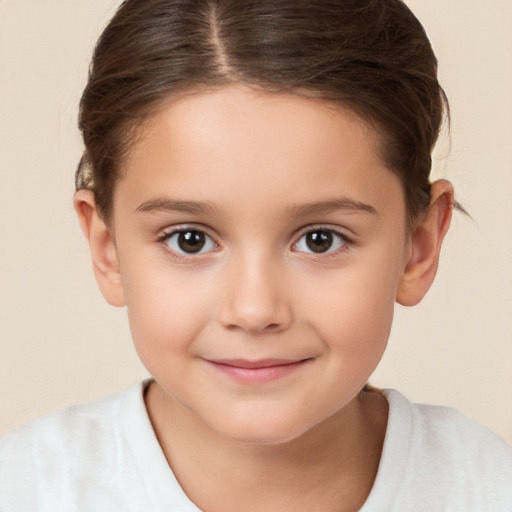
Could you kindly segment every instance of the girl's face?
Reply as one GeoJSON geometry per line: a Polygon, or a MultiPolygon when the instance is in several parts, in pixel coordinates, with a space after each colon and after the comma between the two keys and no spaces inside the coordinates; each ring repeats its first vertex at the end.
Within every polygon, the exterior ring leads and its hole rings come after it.
{"type": "Polygon", "coordinates": [[[251,443],[278,443],[293,439],[348,409],[382,357],[388,338],[396,295],[410,254],[402,189],[398,178],[387,169],[379,156],[375,133],[353,115],[304,98],[261,94],[241,87],[231,87],[170,101],[144,129],[127,158],[115,193],[112,225],[121,280],[135,346],[144,364],[165,393],[166,407],[175,414],[183,413],[225,437],[251,443]]]}

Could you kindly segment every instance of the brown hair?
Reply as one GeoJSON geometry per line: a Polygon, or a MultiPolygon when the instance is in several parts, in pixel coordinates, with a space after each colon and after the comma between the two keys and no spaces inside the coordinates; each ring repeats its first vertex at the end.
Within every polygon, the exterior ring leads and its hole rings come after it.
{"type": "Polygon", "coordinates": [[[86,148],[76,174],[76,187],[93,189],[100,213],[108,220],[111,211],[114,186],[121,176],[119,167],[137,128],[165,99],[184,91],[235,83],[245,84],[272,93],[304,94],[327,100],[348,108],[377,128],[381,138],[382,157],[391,171],[397,174],[403,185],[410,221],[429,204],[430,186],[431,152],[438,135],[447,103],[444,93],[437,80],[437,62],[423,27],[401,0],[125,0],[102,34],[95,49],[88,82],[81,99],[79,122],[86,148]]]}

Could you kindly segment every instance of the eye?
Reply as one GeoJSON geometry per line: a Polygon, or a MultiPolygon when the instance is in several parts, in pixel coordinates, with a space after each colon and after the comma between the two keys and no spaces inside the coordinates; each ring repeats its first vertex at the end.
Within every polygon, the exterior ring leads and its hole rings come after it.
{"type": "Polygon", "coordinates": [[[174,232],[166,236],[163,241],[171,250],[179,254],[186,254],[188,255],[205,253],[216,249],[217,245],[210,237],[203,232],[195,229],[183,229],[174,232]]]}
{"type": "Polygon", "coordinates": [[[298,240],[294,246],[295,250],[302,252],[319,254],[332,252],[341,248],[347,244],[347,239],[341,234],[329,229],[315,229],[317,230],[310,231],[305,234],[298,240]]]}

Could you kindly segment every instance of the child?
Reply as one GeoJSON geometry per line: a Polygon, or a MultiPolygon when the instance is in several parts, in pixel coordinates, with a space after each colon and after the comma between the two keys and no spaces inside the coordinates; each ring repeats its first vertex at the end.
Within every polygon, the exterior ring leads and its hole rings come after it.
{"type": "Polygon", "coordinates": [[[436,79],[436,60],[422,26],[400,0],[260,0],[256,2],[216,0],[125,0],[99,41],[81,104],[80,123],[86,149],[77,173],[76,210],[91,249],[94,273],[108,303],[127,307],[134,345],[153,378],[119,395],[48,416],[5,437],[0,446],[0,511],[249,511],[512,511],[512,449],[498,438],[450,409],[412,404],[397,391],[374,389],[365,384],[385,351],[395,304],[414,305],[422,299],[435,277],[442,240],[448,228],[454,202],[452,186],[446,181],[430,183],[431,153],[442,121],[445,96],[436,79]]]}

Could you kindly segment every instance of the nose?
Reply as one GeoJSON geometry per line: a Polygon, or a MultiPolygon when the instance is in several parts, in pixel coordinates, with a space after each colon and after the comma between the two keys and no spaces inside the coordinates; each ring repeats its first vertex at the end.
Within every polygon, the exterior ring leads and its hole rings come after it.
{"type": "Polygon", "coordinates": [[[292,311],[287,289],[283,274],[269,258],[254,256],[242,258],[232,262],[226,272],[225,291],[224,299],[219,311],[219,321],[225,327],[231,329],[240,329],[248,333],[278,332],[287,329],[292,321],[292,311]]]}

